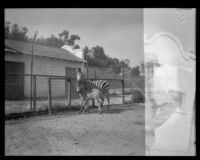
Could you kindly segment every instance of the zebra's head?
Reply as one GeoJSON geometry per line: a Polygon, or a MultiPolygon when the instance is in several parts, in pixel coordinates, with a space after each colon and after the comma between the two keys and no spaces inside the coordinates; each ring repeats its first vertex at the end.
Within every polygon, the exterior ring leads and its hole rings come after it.
{"type": "Polygon", "coordinates": [[[77,93],[80,93],[81,90],[84,89],[84,85],[86,77],[85,76],[79,67],[78,69],[77,67],[76,71],[77,75],[77,79],[76,88],[77,93]]]}
{"type": "Polygon", "coordinates": [[[78,82],[81,81],[85,80],[86,78],[85,74],[82,72],[80,68],[77,68],[76,70],[77,76],[77,80],[78,82]]]}
{"type": "Polygon", "coordinates": [[[79,82],[81,81],[77,81],[76,86],[76,92],[79,94],[82,87],[81,83],[79,82]]]}
{"type": "Polygon", "coordinates": [[[84,83],[86,82],[82,81],[77,81],[76,86],[76,90],[78,94],[83,92],[83,90],[86,90],[86,85],[84,83]]]}

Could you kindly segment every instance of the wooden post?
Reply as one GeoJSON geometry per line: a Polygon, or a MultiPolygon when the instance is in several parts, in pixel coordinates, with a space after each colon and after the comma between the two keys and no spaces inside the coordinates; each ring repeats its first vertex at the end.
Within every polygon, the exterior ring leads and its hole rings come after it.
{"type": "MultiPolygon", "coordinates": [[[[93,98],[92,101],[92,105],[94,109],[95,103],[95,102],[93,98]]],[[[94,75],[95,77],[94,77],[96,81],[96,71],[96,69],[94,73],[95,73],[94,75]]]]}
{"type": "Polygon", "coordinates": [[[67,87],[68,83],[68,82],[66,78],[65,79],[65,97],[67,100],[68,96],[67,98],[68,89],[68,85],[67,87]]]}
{"type": "Polygon", "coordinates": [[[122,84],[122,104],[124,104],[124,80],[121,80],[122,84]]]}
{"type": "Polygon", "coordinates": [[[68,106],[71,106],[71,80],[66,81],[68,82],[68,106]]]}
{"type": "Polygon", "coordinates": [[[86,64],[87,66],[86,65],[87,68],[87,79],[88,77],[88,63],[86,64]]]}
{"type": "Polygon", "coordinates": [[[51,90],[51,78],[48,78],[48,85],[49,91],[48,96],[49,106],[48,104],[49,115],[51,115],[51,109],[52,101],[51,97],[52,99],[51,90]]]}
{"type": "Polygon", "coordinates": [[[31,59],[31,70],[30,83],[30,111],[32,111],[33,110],[32,105],[32,81],[33,67],[33,44],[32,46],[31,59]]]}
{"type": "Polygon", "coordinates": [[[34,74],[33,79],[33,111],[36,111],[36,77],[34,74]]]}
{"type": "Polygon", "coordinates": [[[122,83],[122,102],[124,105],[124,62],[123,60],[122,67],[123,78],[122,83]]]}
{"type": "Polygon", "coordinates": [[[88,56],[86,54],[86,58],[87,64],[86,62],[87,72],[87,79],[88,77],[88,56]]]}

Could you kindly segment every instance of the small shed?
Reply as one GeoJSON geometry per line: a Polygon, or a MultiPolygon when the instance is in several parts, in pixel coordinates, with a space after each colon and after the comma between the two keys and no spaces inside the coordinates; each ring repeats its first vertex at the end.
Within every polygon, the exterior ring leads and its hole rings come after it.
{"type": "MultiPolygon", "coordinates": [[[[46,46],[41,45],[22,42],[11,40],[6,39],[5,42],[5,100],[20,100],[30,96],[30,76],[21,76],[21,74],[31,74],[31,55],[33,51],[33,74],[42,75],[52,75],[65,76],[73,78],[77,77],[76,76],[76,68],[84,68],[86,61],[78,57],[71,52],[62,48],[54,48],[46,46]],[[14,76],[9,76],[9,74],[17,74],[14,76]]],[[[37,77],[37,97],[44,97],[48,96],[48,88],[47,79],[43,78],[37,77]]],[[[60,80],[59,82],[57,81],[53,88],[53,96],[60,97],[67,94],[67,87],[65,80],[60,80]]],[[[75,90],[75,85],[76,84],[72,83],[72,96],[77,96],[75,90]]]]}

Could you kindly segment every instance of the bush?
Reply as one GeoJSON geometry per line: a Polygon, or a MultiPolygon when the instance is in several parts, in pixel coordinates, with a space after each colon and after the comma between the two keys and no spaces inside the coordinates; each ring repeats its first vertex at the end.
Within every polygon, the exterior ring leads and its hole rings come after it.
{"type": "Polygon", "coordinates": [[[124,91],[124,95],[131,95],[133,92],[134,91],[124,91]]]}
{"type": "Polygon", "coordinates": [[[141,91],[137,90],[135,90],[132,95],[132,97],[131,101],[134,103],[144,103],[145,102],[145,98],[143,94],[142,95],[141,91]]]}

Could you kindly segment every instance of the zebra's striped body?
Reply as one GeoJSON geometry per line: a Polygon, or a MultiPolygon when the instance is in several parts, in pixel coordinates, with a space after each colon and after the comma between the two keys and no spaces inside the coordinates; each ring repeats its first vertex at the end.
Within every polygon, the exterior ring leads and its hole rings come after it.
{"type": "MultiPolygon", "coordinates": [[[[91,81],[84,78],[83,74],[79,71],[77,73],[77,92],[78,92],[81,99],[81,109],[82,111],[82,106],[86,104],[84,104],[85,102],[83,101],[87,101],[87,103],[89,99],[96,99],[98,103],[102,105],[104,101],[104,97],[106,97],[108,102],[108,110],[109,108],[109,91],[110,85],[107,81],[103,80],[99,80],[91,81]]],[[[101,108],[100,106],[99,108],[101,108]]]]}
{"type": "Polygon", "coordinates": [[[85,90],[89,92],[93,90],[94,89],[98,89],[100,90],[102,95],[105,97],[109,96],[109,92],[110,84],[106,81],[102,80],[98,80],[92,81],[87,80],[83,81],[84,84],[83,85],[85,86],[85,90]]]}
{"type": "Polygon", "coordinates": [[[85,107],[84,110],[85,111],[89,112],[89,103],[88,105],[89,100],[95,99],[97,101],[98,105],[98,112],[101,113],[101,110],[103,102],[103,97],[100,90],[98,89],[93,89],[89,92],[85,92],[87,91],[83,89],[85,88],[81,88],[80,92],[79,90],[79,95],[81,99],[81,106],[80,113],[82,112],[83,106],[85,107]]]}

